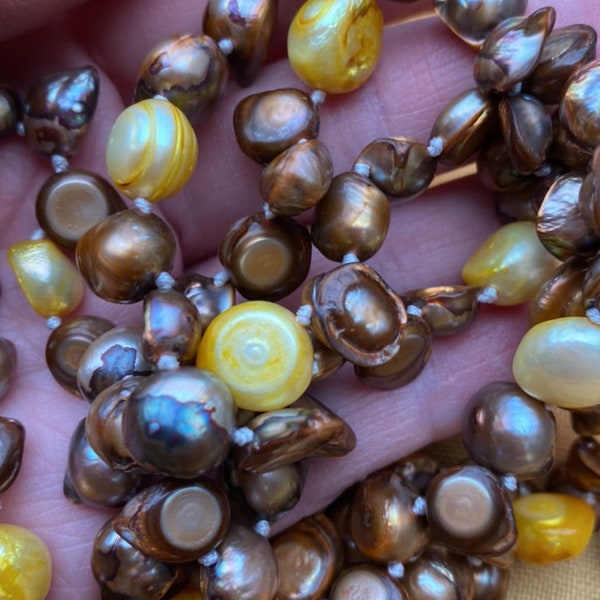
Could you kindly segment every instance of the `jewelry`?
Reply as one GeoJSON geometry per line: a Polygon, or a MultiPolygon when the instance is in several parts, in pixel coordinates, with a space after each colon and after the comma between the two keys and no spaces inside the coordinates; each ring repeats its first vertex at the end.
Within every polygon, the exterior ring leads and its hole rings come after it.
{"type": "MultiPolygon", "coordinates": [[[[97,578],[112,593],[158,597],[186,582],[207,593],[231,597],[242,589],[253,597],[285,597],[309,578],[315,587],[307,597],[321,597],[339,571],[338,532],[324,513],[302,521],[267,544],[265,520],[254,524],[259,533],[241,524],[249,519],[246,503],[270,520],[295,501],[303,469],[290,464],[308,456],[346,454],[355,441],[347,425],[305,393],[311,379],[324,377],[346,361],[353,362],[359,379],[376,387],[393,388],[418,376],[430,353],[432,332],[449,334],[469,326],[481,302],[516,304],[530,299],[563,259],[583,260],[564,288],[564,266],[533,300],[533,319],[542,321],[525,336],[515,355],[515,380],[533,397],[581,412],[596,404],[595,360],[579,361],[581,386],[565,385],[564,357],[595,349],[595,272],[589,258],[595,251],[595,169],[578,180],[587,216],[557,218],[564,180],[548,166],[547,159],[567,152],[567,130],[585,166],[598,140],[585,124],[593,109],[583,102],[596,77],[595,34],[589,28],[551,33],[555,12],[548,7],[521,19],[522,2],[489,2],[485,8],[501,11],[483,32],[461,31],[461,25],[479,22],[455,2],[434,2],[441,18],[478,50],[474,73],[479,87],[456,98],[435,122],[429,146],[407,139],[376,140],[361,153],[351,171],[334,177],[326,148],[316,142],[320,93],[281,89],[249,97],[238,105],[234,118],[237,139],[243,151],[267,166],[260,181],[266,209],[232,226],[219,251],[225,270],[209,282],[206,278],[170,279],[175,247],[169,232],[147,204],[180,190],[196,159],[195,136],[181,113],[162,98],[139,101],[119,117],[109,140],[107,163],[116,187],[136,202],[137,209],[119,210],[83,234],[76,246],[78,265],[89,287],[105,299],[121,303],[144,299],[144,332],[141,341],[129,330],[87,320],[66,332],[60,324],[49,342],[60,384],[93,400],[90,415],[74,435],[65,492],[73,501],[123,503],[123,494],[88,497],[80,489],[104,460],[120,472],[114,490],[135,495],[97,537],[92,564],[97,578]],[[400,296],[365,262],[381,247],[389,221],[388,196],[414,196],[430,185],[438,160],[461,163],[479,151],[495,125],[497,109],[505,143],[479,162],[482,175],[500,189],[533,189],[544,177],[547,190],[535,224],[520,222],[504,226],[465,266],[463,275],[469,286],[418,290],[400,296]],[[264,301],[281,299],[304,281],[311,255],[306,232],[290,218],[315,205],[311,241],[326,257],[342,265],[306,283],[298,315],[264,301]],[[133,154],[119,152],[140,122],[160,132],[174,131],[182,156],[148,147],[150,135],[133,154]],[[76,386],[58,358],[81,331],[89,347],[78,363],[76,386]],[[273,506],[257,494],[271,469],[285,469],[276,485],[295,489],[273,506]],[[542,104],[523,90],[560,101],[562,134],[551,155],[552,124],[542,104]],[[114,557],[123,552],[144,566],[144,581],[114,569],[114,557]],[[298,551],[318,555],[319,573],[292,575],[298,551]],[[225,462],[229,492],[203,474],[225,462]],[[131,356],[127,371],[106,368],[107,356],[131,356]],[[223,310],[231,297],[228,278],[248,301],[223,310]],[[136,493],[157,473],[191,481],[160,481],[136,493]],[[288,178],[307,190],[294,196],[280,183],[288,178]],[[514,62],[507,39],[525,40],[514,62]],[[148,237],[162,246],[160,252],[139,251],[148,237]],[[197,305],[211,323],[201,337],[197,305]],[[80,461],[92,448],[99,456],[93,467],[80,461]],[[175,315],[175,326],[166,333],[161,329],[165,315],[175,315]],[[273,411],[241,420],[242,411],[273,411]],[[126,240],[122,253],[115,258],[109,250],[126,240]],[[181,564],[197,559],[190,577],[181,564]],[[293,116],[273,127],[280,113],[293,116]],[[584,313],[558,322],[547,318],[584,313]],[[261,261],[276,255],[275,267],[261,261]],[[572,73],[568,87],[553,98],[572,73]],[[242,555],[240,570],[229,576],[242,555]]],[[[411,459],[372,475],[359,485],[351,505],[337,504],[342,537],[362,557],[386,566],[347,570],[330,589],[331,598],[343,597],[345,586],[361,585],[397,598],[421,567],[430,573],[442,565],[453,573],[448,584],[463,591],[479,585],[479,594],[502,593],[498,565],[506,567],[516,535],[513,506],[521,536],[516,555],[531,559],[525,528],[548,539],[548,508],[570,522],[582,515],[575,544],[561,540],[561,553],[578,554],[591,534],[594,518],[588,504],[573,497],[527,495],[510,503],[516,480],[544,473],[552,463],[554,422],[550,412],[514,384],[493,383],[475,396],[462,428],[466,447],[477,464],[439,472],[429,467],[426,486],[416,482],[424,462],[411,459]],[[394,519],[373,507],[388,494],[397,506],[394,519]],[[496,415],[507,414],[505,429],[493,424],[496,415]],[[520,418],[529,424],[527,434],[513,426],[520,418]],[[425,549],[432,538],[446,547],[425,549]]],[[[295,71],[310,85],[332,94],[352,89],[374,70],[383,22],[375,2],[308,2],[299,12],[290,30],[290,60],[295,71]],[[342,40],[338,26],[366,45],[357,69],[346,72],[334,61],[315,59],[334,55],[342,40]]],[[[11,261],[25,289],[32,306],[47,318],[70,312],[83,290],[68,260],[56,273],[56,289],[71,292],[51,302],[36,290],[28,253],[41,251],[54,268],[62,258],[42,239],[12,248],[11,261]]],[[[596,476],[586,473],[570,480],[594,489],[596,476]]],[[[582,453],[594,454],[594,446],[581,441],[582,453]]],[[[66,135],[64,153],[69,154],[72,140],[66,135]]],[[[551,547],[540,558],[555,559],[551,547]]]]}

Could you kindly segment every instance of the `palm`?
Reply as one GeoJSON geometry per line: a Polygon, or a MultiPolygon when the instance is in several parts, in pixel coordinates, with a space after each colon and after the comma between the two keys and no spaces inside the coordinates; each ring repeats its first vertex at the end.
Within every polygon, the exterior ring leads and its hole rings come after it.
{"type": "MultiPolygon", "coordinates": [[[[453,339],[436,340],[432,358],[421,377],[405,388],[390,393],[370,392],[355,382],[350,367],[314,388],[314,394],[350,422],[359,438],[357,450],[345,459],[314,464],[302,504],[293,515],[314,510],[361,476],[399,456],[456,430],[463,403],[479,385],[490,380],[510,378],[511,353],[525,326],[521,311],[486,309],[472,330],[453,339]]],[[[54,383],[45,366],[44,347],[48,333],[42,320],[27,306],[5,261],[0,263],[3,292],[0,302],[0,334],[16,342],[19,354],[18,377],[9,395],[2,401],[1,414],[18,418],[27,428],[26,452],[20,477],[3,498],[0,520],[24,525],[37,531],[50,545],[56,567],[50,599],[93,598],[97,592],[88,567],[92,540],[109,513],[70,505],[61,493],[69,436],[88,408],[84,401],[68,396],[54,383]]],[[[107,0],[85,4],[63,20],[56,20],[42,30],[0,44],[1,75],[24,90],[40,75],[67,67],[95,64],[101,72],[101,93],[96,115],[74,165],[104,173],[103,146],[112,122],[130,99],[139,64],[150,47],[171,33],[200,31],[204,2],[131,0],[127,3],[107,0]]],[[[395,29],[385,38],[384,57],[376,74],[363,90],[343,98],[330,97],[321,110],[321,139],[330,146],[336,173],[349,169],[357,153],[376,136],[407,135],[426,142],[430,127],[440,107],[471,84],[471,53],[433,20],[395,29]]],[[[285,64],[281,34],[271,60],[252,89],[241,90],[233,83],[218,113],[197,129],[200,151],[199,166],[184,192],[160,205],[179,237],[183,268],[211,275],[219,268],[214,256],[221,236],[235,219],[260,209],[258,186],[259,167],[241,154],[234,142],[230,117],[235,104],[249,92],[287,86],[303,87],[285,64]]],[[[436,189],[412,203],[394,207],[390,233],[382,250],[371,262],[397,291],[428,285],[460,283],[460,266],[479,242],[497,226],[491,195],[471,180],[436,189]]],[[[35,155],[20,139],[8,139],[0,144],[2,249],[27,236],[37,227],[33,207],[36,192],[51,172],[48,163],[35,155]]],[[[109,305],[89,296],[80,312],[107,316],[118,323],[140,318],[140,308],[109,305]]],[[[567,3],[557,9],[561,22],[585,22],[594,2],[567,3]]],[[[429,3],[403,4],[385,3],[390,17],[429,8],[429,3]]],[[[325,260],[315,254],[312,271],[326,270],[325,260]]],[[[299,2],[280,3],[288,14],[299,2]]],[[[297,307],[297,297],[286,302],[297,307]]],[[[529,11],[542,4],[535,0],[529,11]]],[[[281,19],[284,30],[287,13],[281,19]]]]}

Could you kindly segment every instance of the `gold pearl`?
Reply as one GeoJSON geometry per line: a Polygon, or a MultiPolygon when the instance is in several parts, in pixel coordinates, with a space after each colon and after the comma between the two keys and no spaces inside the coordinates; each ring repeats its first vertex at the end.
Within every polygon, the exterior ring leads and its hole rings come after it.
{"type": "Polygon", "coordinates": [[[299,10],[290,26],[287,43],[289,60],[292,68],[301,79],[311,87],[330,93],[344,93],[354,90],[367,80],[374,70],[378,61],[381,49],[383,30],[383,17],[375,0],[308,0],[299,10]]]}

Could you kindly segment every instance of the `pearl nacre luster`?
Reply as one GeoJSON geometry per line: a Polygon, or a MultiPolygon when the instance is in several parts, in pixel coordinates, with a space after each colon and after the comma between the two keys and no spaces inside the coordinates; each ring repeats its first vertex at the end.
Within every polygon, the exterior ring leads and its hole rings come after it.
{"type": "Polygon", "coordinates": [[[124,110],[115,121],[108,138],[105,157],[108,173],[115,187],[129,199],[142,198],[152,202],[158,201],[175,194],[187,183],[195,167],[197,160],[197,142],[194,130],[183,112],[170,102],[164,99],[152,98],[135,103],[124,110]]]}
{"type": "Polygon", "coordinates": [[[290,65],[297,75],[310,86],[328,93],[344,93],[354,90],[367,80],[376,67],[381,50],[383,30],[383,17],[375,0],[307,0],[300,9],[290,25],[287,43],[290,65]]]}

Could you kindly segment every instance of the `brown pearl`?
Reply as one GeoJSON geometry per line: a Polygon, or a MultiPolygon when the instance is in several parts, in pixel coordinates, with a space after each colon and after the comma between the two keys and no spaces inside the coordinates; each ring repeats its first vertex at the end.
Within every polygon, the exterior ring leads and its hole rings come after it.
{"type": "Polygon", "coordinates": [[[226,58],[212,37],[203,34],[193,35],[173,35],[157,45],[146,55],[141,65],[135,92],[135,102],[159,95],[166,98],[183,112],[192,123],[200,123],[210,115],[222,99],[228,81],[229,67],[226,58]]]}
{"type": "Polygon", "coordinates": [[[600,405],[596,405],[585,409],[569,410],[569,414],[572,430],[580,436],[591,436],[600,435],[600,405]]]}
{"type": "Polygon", "coordinates": [[[233,75],[238,84],[242,86],[248,86],[253,82],[266,57],[272,35],[276,24],[277,12],[277,0],[245,0],[232,3],[228,0],[209,0],[207,6],[203,24],[203,31],[218,41],[227,40],[232,42],[233,49],[227,57],[231,67],[233,75]]]}
{"type": "Polygon", "coordinates": [[[472,566],[474,585],[473,596],[473,600],[503,600],[508,597],[508,593],[510,576],[510,569],[501,568],[493,564],[480,561],[472,566]]]}
{"type": "Polygon", "coordinates": [[[233,117],[235,135],[241,150],[248,156],[259,163],[267,164],[279,154],[300,141],[316,138],[319,130],[319,116],[317,107],[307,93],[291,88],[283,88],[254,94],[246,97],[236,106],[233,117]]]}
{"type": "Polygon", "coordinates": [[[568,169],[573,171],[580,170],[586,170],[589,162],[592,156],[591,150],[582,146],[573,139],[565,127],[560,118],[560,111],[556,110],[552,115],[553,129],[553,137],[551,147],[549,153],[549,159],[555,161],[559,161],[568,169]]]}
{"type": "Polygon", "coordinates": [[[555,420],[553,414],[540,402],[530,397],[514,383],[498,381],[485,385],[470,400],[465,410],[462,422],[462,439],[467,450],[476,462],[498,473],[511,474],[519,478],[531,478],[541,475],[549,470],[553,463],[555,436],[555,420]]]}
{"type": "Polygon", "coordinates": [[[11,386],[15,376],[17,367],[17,353],[13,342],[6,338],[0,336],[0,399],[4,397],[8,392],[11,386]]]}
{"type": "Polygon", "coordinates": [[[148,557],[130,544],[114,530],[112,519],[106,522],[96,537],[92,548],[91,566],[94,577],[100,586],[104,597],[105,592],[114,594],[121,598],[126,597],[143,598],[147,600],[160,600],[180,577],[180,569],[178,565],[161,562],[148,557]]]}
{"type": "Polygon", "coordinates": [[[395,472],[399,473],[404,479],[414,487],[419,494],[424,494],[428,485],[431,480],[440,470],[440,466],[437,460],[422,450],[413,453],[393,463],[391,466],[395,472]]]}
{"type": "Polygon", "coordinates": [[[540,168],[547,157],[552,139],[552,122],[545,106],[533,96],[522,94],[507,94],[500,100],[498,111],[502,131],[510,157],[517,171],[524,173],[532,173],[540,168]]]}
{"type": "Polygon", "coordinates": [[[92,342],[115,326],[111,321],[100,317],[86,315],[71,318],[62,322],[58,327],[53,330],[47,340],[45,353],[46,361],[49,370],[58,384],[70,393],[77,396],[81,396],[77,380],[77,376],[82,356],[92,342]]]}
{"type": "Polygon", "coordinates": [[[77,384],[82,396],[91,402],[98,394],[109,387],[114,383],[132,375],[147,375],[155,368],[144,359],[141,347],[141,330],[131,327],[120,326],[112,328],[92,340],[79,359],[79,367],[77,373],[77,384]]]}
{"type": "Polygon", "coordinates": [[[578,256],[573,256],[560,264],[549,279],[540,286],[539,290],[529,303],[528,310],[528,320],[530,326],[552,319],[569,316],[585,316],[585,309],[583,303],[583,284],[588,262],[578,256]]]}
{"type": "Polygon", "coordinates": [[[22,117],[22,106],[21,101],[17,93],[9,83],[5,82],[0,82],[0,138],[7,136],[16,132],[18,123],[22,117]]]}
{"type": "Polygon", "coordinates": [[[324,143],[317,139],[310,139],[295,144],[274,158],[262,171],[259,186],[261,196],[273,214],[281,216],[294,216],[313,207],[326,193],[332,180],[333,166],[330,154],[324,143]]]}
{"type": "Polygon", "coordinates": [[[35,84],[27,95],[24,106],[23,122],[27,141],[33,149],[47,156],[56,155],[70,157],[75,153],[89,122],[95,111],[98,96],[99,78],[96,69],[90,66],[58,72],[43,77],[35,84]]]}
{"type": "Polygon", "coordinates": [[[498,25],[488,34],[475,58],[474,73],[475,80],[480,90],[485,93],[494,91],[499,92],[505,92],[524,80],[533,72],[539,60],[545,40],[554,25],[556,14],[555,9],[551,7],[546,7],[537,10],[526,17],[513,17],[504,21],[498,25]]]}
{"type": "Polygon", "coordinates": [[[145,359],[151,364],[160,366],[162,360],[174,359],[178,364],[189,365],[194,363],[197,349],[201,335],[201,329],[199,316],[195,306],[183,293],[172,289],[168,290],[157,289],[148,293],[143,299],[144,329],[142,335],[142,349],[145,359]]]}
{"type": "Polygon", "coordinates": [[[330,600],[360,600],[368,598],[375,600],[408,600],[409,597],[402,583],[391,577],[384,569],[366,564],[353,566],[342,571],[335,579],[328,596],[330,600]]]}
{"type": "Polygon", "coordinates": [[[186,297],[195,305],[200,320],[201,330],[204,332],[212,320],[219,314],[235,304],[235,289],[230,282],[226,282],[221,285],[216,285],[214,279],[195,273],[182,275],[177,278],[173,289],[183,292],[186,297]]]}
{"type": "Polygon", "coordinates": [[[432,331],[424,319],[408,315],[408,320],[404,326],[402,340],[399,349],[391,359],[383,364],[369,367],[354,365],[354,371],[359,381],[371,387],[379,389],[395,389],[406,385],[415,379],[421,372],[427,363],[431,354],[432,346],[432,331]]]}
{"type": "Polygon", "coordinates": [[[600,146],[595,149],[590,161],[587,173],[584,177],[579,192],[579,197],[578,202],[583,218],[592,229],[596,232],[600,232],[600,146]]]}
{"type": "Polygon", "coordinates": [[[355,434],[347,423],[311,396],[304,394],[301,398],[288,408],[259,414],[245,425],[254,432],[254,439],[246,444],[237,446],[234,451],[235,465],[241,470],[258,473],[268,471],[313,456],[342,456],[354,449],[356,442],[355,434]]]}
{"type": "Polygon", "coordinates": [[[586,312],[600,308],[600,255],[596,254],[589,263],[583,279],[582,290],[582,299],[583,307],[586,312]]]}
{"type": "Polygon", "coordinates": [[[527,0],[494,0],[483,3],[478,0],[434,0],[433,5],[436,12],[442,21],[460,38],[475,49],[479,48],[490,31],[501,22],[508,18],[524,14],[527,4],[527,0]]]}
{"type": "Polygon", "coordinates": [[[338,352],[320,342],[309,328],[309,333],[311,337],[311,341],[313,346],[313,357],[312,382],[321,381],[336,371],[344,364],[345,360],[338,352]]]}
{"type": "Polygon", "coordinates": [[[587,491],[598,490],[600,487],[600,444],[592,437],[579,437],[573,441],[568,453],[565,466],[565,476],[570,483],[582,490],[587,491]]]}
{"type": "Polygon", "coordinates": [[[596,50],[597,34],[593,28],[584,24],[578,24],[555,29],[549,34],[544,43],[538,64],[534,70],[524,82],[523,89],[525,93],[533,95],[546,105],[559,104],[564,86],[571,75],[581,67],[595,58],[596,50]]]}
{"type": "Polygon", "coordinates": [[[132,209],[114,213],[90,229],[80,238],[76,248],[76,256],[78,267],[91,290],[104,300],[121,303],[133,303],[142,299],[148,292],[156,287],[156,277],[163,272],[167,272],[172,268],[175,258],[176,244],[173,234],[164,221],[154,214],[144,214],[132,209]]]}
{"type": "Polygon", "coordinates": [[[521,192],[530,192],[539,181],[536,176],[520,173],[516,170],[510,157],[509,151],[505,144],[504,140],[496,139],[484,148],[477,156],[476,160],[478,176],[481,181],[487,188],[498,192],[511,194],[521,192]]]}
{"type": "Polygon", "coordinates": [[[360,153],[355,161],[353,169],[357,171],[357,166],[367,166],[369,170],[368,176],[386,195],[405,200],[413,199],[427,189],[433,178],[437,167],[437,159],[430,155],[426,145],[410,138],[400,137],[396,138],[379,138],[367,145],[360,153]]]}
{"type": "Polygon", "coordinates": [[[89,229],[111,214],[126,208],[125,204],[118,193],[107,180],[91,172],[78,169],[71,169],[67,171],[57,173],[47,179],[38,193],[36,201],[36,217],[41,227],[54,242],[68,249],[74,249],[79,238],[89,229]]]}
{"type": "Polygon", "coordinates": [[[379,250],[387,234],[390,221],[390,206],[387,197],[370,179],[353,172],[346,172],[334,177],[327,193],[318,204],[314,213],[311,231],[313,243],[323,255],[333,261],[340,262],[348,255],[353,255],[360,261],[367,260],[379,250]]]}
{"type": "Polygon", "coordinates": [[[309,233],[306,227],[288,217],[267,217],[263,212],[241,219],[232,225],[226,233],[219,248],[219,258],[224,267],[229,270],[231,281],[241,295],[248,299],[276,301],[288,295],[304,282],[310,268],[312,247],[309,233]]]}
{"type": "Polygon", "coordinates": [[[415,513],[414,504],[418,496],[416,490],[394,470],[384,469],[371,474],[359,484],[352,502],[350,520],[350,532],[359,551],[376,563],[385,564],[392,562],[405,563],[418,555],[425,547],[429,539],[425,518],[415,513]]]}
{"type": "Polygon", "coordinates": [[[395,355],[400,346],[407,317],[404,306],[400,298],[371,267],[361,263],[349,263],[338,267],[308,283],[303,292],[303,301],[312,307],[312,315],[311,326],[318,339],[338,352],[349,361],[360,366],[373,366],[387,362],[395,355]]]}
{"type": "Polygon", "coordinates": [[[149,470],[181,478],[193,478],[221,464],[228,453],[235,424],[235,406],[231,394],[221,379],[209,372],[193,367],[181,367],[175,370],[159,371],[148,377],[131,395],[123,410],[122,424],[125,443],[130,454],[139,465],[149,470]]]}
{"type": "Polygon", "coordinates": [[[442,149],[440,160],[449,164],[460,165],[468,160],[484,146],[497,126],[497,109],[495,100],[474,88],[461,93],[446,105],[435,120],[430,133],[430,138],[439,138],[442,142],[442,149]]]}
{"type": "Polygon", "coordinates": [[[279,571],[281,575],[277,596],[277,600],[293,600],[301,598],[305,600],[319,600],[331,584],[342,564],[342,548],[333,523],[322,513],[316,513],[299,521],[288,529],[274,537],[271,542],[276,558],[279,571]]]}
{"type": "Polygon", "coordinates": [[[146,483],[141,476],[123,472],[113,468],[109,465],[96,453],[87,440],[85,419],[81,419],[71,437],[68,454],[68,462],[65,474],[63,487],[64,495],[73,503],[86,505],[98,508],[112,508],[122,506],[140,490],[146,483]]]}
{"type": "Polygon", "coordinates": [[[24,448],[25,436],[25,429],[21,422],[16,419],[0,416],[0,494],[4,493],[12,484],[15,480],[20,470],[24,448]]]}
{"type": "Polygon", "coordinates": [[[516,539],[516,528],[509,495],[495,475],[483,467],[469,465],[448,468],[433,478],[426,491],[427,517],[431,535],[451,551],[462,554],[485,555],[500,555],[512,548],[516,539]]]}
{"type": "Polygon", "coordinates": [[[183,562],[197,559],[205,555],[217,546],[223,539],[229,526],[230,510],[226,493],[220,485],[208,478],[199,478],[192,482],[186,483],[173,480],[157,483],[142,490],[127,503],[113,521],[114,528],[122,537],[147,556],[156,560],[168,562],[183,562]]]}

